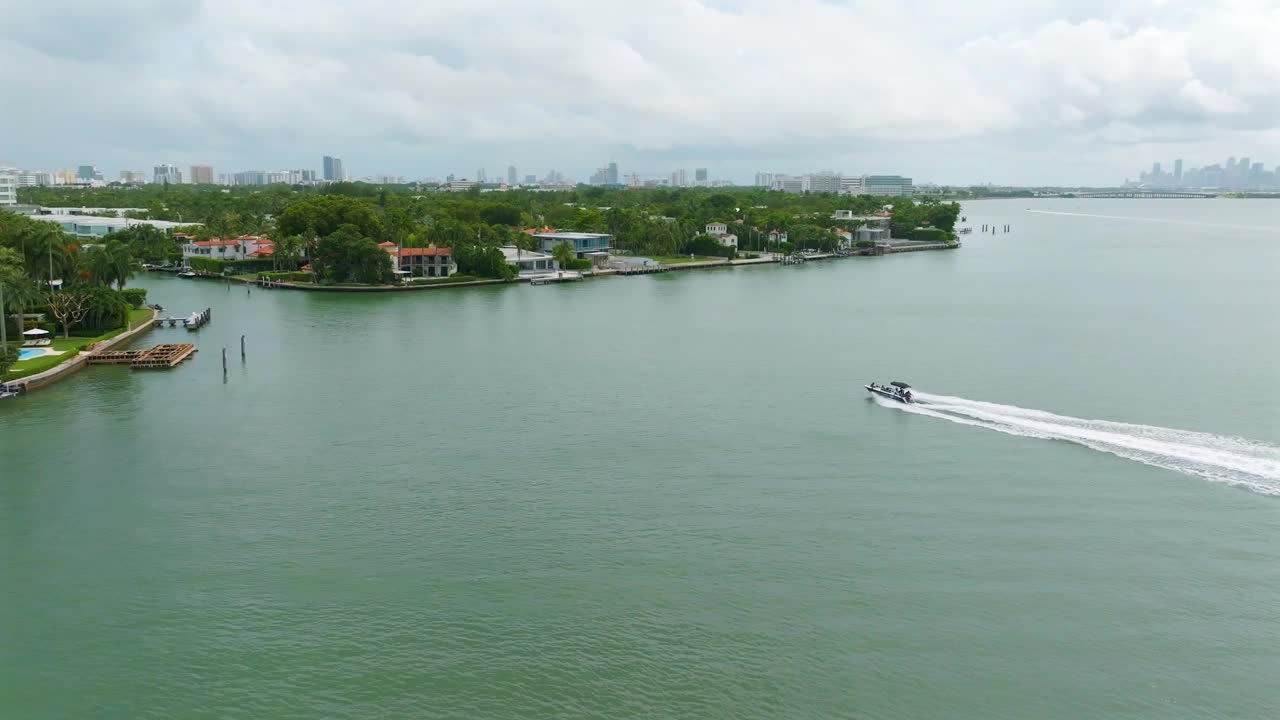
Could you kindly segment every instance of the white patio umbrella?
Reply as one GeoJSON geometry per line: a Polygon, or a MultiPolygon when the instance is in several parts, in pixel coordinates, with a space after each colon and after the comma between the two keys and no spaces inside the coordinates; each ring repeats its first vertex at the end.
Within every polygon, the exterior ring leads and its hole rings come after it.
{"type": "Polygon", "coordinates": [[[24,331],[23,335],[28,336],[33,336],[48,335],[50,331],[40,328],[33,328],[24,331]]]}

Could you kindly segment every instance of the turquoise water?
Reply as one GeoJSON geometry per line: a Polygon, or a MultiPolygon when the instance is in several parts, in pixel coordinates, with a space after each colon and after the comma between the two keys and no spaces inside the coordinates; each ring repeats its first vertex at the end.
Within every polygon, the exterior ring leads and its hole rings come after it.
{"type": "Polygon", "coordinates": [[[154,329],[143,343],[195,341],[201,352],[172,372],[95,366],[52,388],[0,404],[0,677],[0,715],[22,718],[715,717],[762,718],[1267,718],[1280,716],[1280,473],[1275,466],[1280,439],[1280,202],[1015,200],[968,204],[969,225],[1012,224],[1013,233],[967,236],[961,251],[523,286],[350,296],[255,290],[156,276],[136,280],[175,315],[212,307],[213,323],[200,331],[154,329]],[[863,384],[907,380],[923,394],[920,408],[872,401],[863,384]]]}
{"type": "Polygon", "coordinates": [[[19,350],[19,355],[18,360],[21,361],[41,356],[45,354],[43,350],[35,349],[28,349],[24,348],[19,350]]]}

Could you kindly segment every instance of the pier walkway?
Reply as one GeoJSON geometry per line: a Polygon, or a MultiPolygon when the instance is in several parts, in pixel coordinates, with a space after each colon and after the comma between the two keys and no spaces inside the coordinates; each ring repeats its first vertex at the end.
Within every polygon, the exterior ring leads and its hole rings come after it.
{"type": "Polygon", "coordinates": [[[131,368],[144,369],[172,368],[188,358],[198,350],[190,342],[181,344],[161,344],[145,350],[140,349],[116,351],[104,351],[91,354],[87,357],[87,364],[128,364],[131,368]]]}

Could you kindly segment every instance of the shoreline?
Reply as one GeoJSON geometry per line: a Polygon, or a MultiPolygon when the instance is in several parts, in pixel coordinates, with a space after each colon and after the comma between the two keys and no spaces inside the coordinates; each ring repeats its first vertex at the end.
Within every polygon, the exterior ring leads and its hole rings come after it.
{"type": "MultiPolygon", "coordinates": [[[[264,280],[236,275],[217,275],[198,273],[192,280],[214,280],[256,286],[266,289],[282,289],[315,292],[353,292],[357,293],[421,291],[528,283],[536,278],[530,276],[519,276],[509,280],[483,279],[455,282],[397,285],[322,285],[273,281],[264,284],[264,280]]],[[[691,270],[726,268],[787,263],[783,256],[772,254],[766,257],[710,260],[697,260],[679,263],[659,263],[654,266],[639,266],[632,270],[613,268],[582,272],[582,279],[691,270]]],[[[826,254],[807,259],[814,261],[856,257],[875,257],[906,252],[958,249],[963,244],[958,241],[952,244],[911,245],[885,248],[878,252],[871,249],[864,249],[844,255],[826,254]]],[[[151,268],[144,272],[168,273],[169,271],[151,268]]]]}
{"type": "Polygon", "coordinates": [[[46,387],[66,378],[86,366],[89,355],[103,350],[107,350],[144,334],[154,328],[154,321],[158,313],[154,308],[148,308],[150,315],[136,326],[125,331],[114,337],[95,343],[87,350],[79,352],[56,366],[36,374],[0,383],[10,389],[18,389],[23,394],[46,387]]]}

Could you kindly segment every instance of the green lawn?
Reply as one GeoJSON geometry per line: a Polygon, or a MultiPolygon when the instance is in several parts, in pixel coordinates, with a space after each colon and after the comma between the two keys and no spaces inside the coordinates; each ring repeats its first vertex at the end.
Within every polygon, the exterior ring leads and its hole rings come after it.
{"type": "MultiPolygon", "coordinates": [[[[59,355],[48,355],[15,363],[4,376],[4,380],[13,380],[43,372],[75,356],[82,348],[86,348],[93,343],[112,338],[124,332],[127,329],[122,327],[95,337],[87,337],[73,336],[66,338],[54,335],[50,348],[63,353],[59,355]]],[[[130,310],[129,329],[135,328],[144,323],[150,316],[151,310],[144,308],[130,310]]]]}

